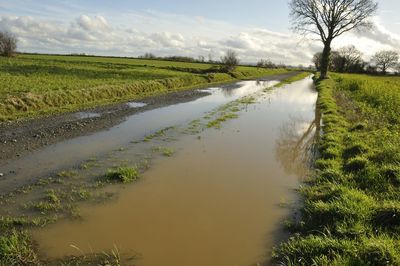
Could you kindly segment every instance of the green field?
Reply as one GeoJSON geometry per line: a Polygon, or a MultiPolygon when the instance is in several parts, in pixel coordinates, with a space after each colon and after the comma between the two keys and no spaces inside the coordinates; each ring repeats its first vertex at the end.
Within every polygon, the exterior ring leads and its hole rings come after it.
{"type": "Polygon", "coordinates": [[[332,74],[332,78],[318,83],[319,95],[319,104],[323,117],[323,135],[319,145],[319,158],[316,162],[316,174],[300,191],[304,199],[301,219],[288,222],[288,227],[293,233],[292,237],[274,251],[275,260],[286,265],[400,265],[400,77],[375,77],[363,75],[346,75],[332,74]]]}
{"type": "Polygon", "coordinates": [[[274,74],[283,73],[287,71],[283,69],[259,69],[255,67],[249,67],[241,66],[231,73],[220,73],[216,65],[207,64],[135,59],[76,56],[27,55],[20,55],[15,58],[0,58],[0,121],[29,118],[41,115],[71,111],[128,100],[136,100],[141,98],[209,84],[228,82],[240,79],[249,79],[274,74]]]}

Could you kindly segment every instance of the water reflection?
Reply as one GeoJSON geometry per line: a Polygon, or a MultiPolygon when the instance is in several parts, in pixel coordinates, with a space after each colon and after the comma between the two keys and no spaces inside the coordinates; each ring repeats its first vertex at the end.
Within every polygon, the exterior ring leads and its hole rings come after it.
{"type": "Polygon", "coordinates": [[[147,106],[147,104],[146,103],[138,102],[128,102],[127,105],[129,108],[139,108],[147,106]]]}
{"type": "Polygon", "coordinates": [[[279,82],[275,81],[260,81],[256,80],[258,81],[249,81],[241,82],[229,86],[221,87],[220,90],[223,96],[229,98],[236,96],[243,96],[251,93],[256,92],[264,88],[270,87],[279,82]]]}
{"type": "MultiPolygon", "coordinates": [[[[50,172],[57,172],[75,165],[88,158],[105,156],[116,147],[122,147],[126,146],[133,140],[141,139],[146,135],[151,134],[163,128],[171,126],[184,124],[203,116],[207,112],[212,110],[222,105],[258,91],[278,83],[278,81],[262,82],[263,86],[256,86],[256,81],[245,81],[236,83],[232,85],[213,88],[209,89],[211,94],[204,96],[192,101],[173,105],[147,111],[142,113],[138,113],[128,117],[125,121],[107,130],[101,131],[91,135],[83,136],[51,145],[1,166],[3,172],[13,172],[12,178],[5,178],[0,180],[0,192],[6,193],[12,190],[15,186],[17,181],[20,185],[33,182],[39,177],[46,176],[50,172]]],[[[92,118],[102,115],[97,113],[83,112],[78,113],[80,119],[87,118],[92,118]]]]}
{"type": "MultiPolygon", "coordinates": [[[[68,255],[80,255],[70,248],[70,243],[87,252],[107,250],[115,243],[125,252],[133,250],[143,255],[141,260],[135,261],[135,265],[142,266],[162,265],[166,266],[189,265],[193,266],[214,265],[228,265],[247,266],[268,260],[273,245],[282,237],[280,224],[289,213],[288,209],[281,208],[279,203],[293,201],[292,188],[298,187],[300,175],[293,175],[302,169],[295,162],[302,162],[305,157],[301,149],[311,150],[309,146],[319,129],[314,109],[317,96],[311,80],[305,80],[268,92],[268,99],[264,93],[258,93],[257,103],[241,114],[238,119],[225,123],[222,129],[202,131],[199,139],[191,135],[183,136],[177,142],[169,143],[177,152],[173,157],[157,160],[137,184],[121,190],[117,201],[106,205],[90,206],[80,206],[81,221],[61,221],[45,229],[34,232],[34,239],[39,243],[44,256],[52,258],[68,255]]],[[[170,119],[199,114],[203,110],[234,100],[243,94],[248,95],[250,91],[259,91],[264,88],[254,82],[245,82],[229,97],[224,97],[222,88],[213,90],[213,94],[187,104],[159,110],[150,117],[142,114],[140,121],[127,121],[126,127],[146,122],[146,128],[165,120],[165,114],[170,119]]],[[[113,137],[120,137],[118,131],[113,131],[113,137]]]]}
{"type": "Polygon", "coordinates": [[[283,124],[280,129],[280,136],[276,145],[276,158],[283,166],[287,174],[293,174],[303,178],[305,178],[310,168],[317,149],[316,148],[320,134],[320,112],[318,108],[316,108],[314,120],[310,122],[298,116],[292,116],[287,123],[283,124]]]}
{"type": "Polygon", "coordinates": [[[79,119],[85,119],[92,118],[96,118],[101,116],[101,114],[93,112],[78,112],[74,114],[75,117],[79,119]]]}

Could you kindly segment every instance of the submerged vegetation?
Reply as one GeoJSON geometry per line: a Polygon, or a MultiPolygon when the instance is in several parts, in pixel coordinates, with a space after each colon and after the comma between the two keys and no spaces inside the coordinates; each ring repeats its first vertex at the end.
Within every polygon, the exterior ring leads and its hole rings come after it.
{"type": "Polygon", "coordinates": [[[319,159],[315,162],[316,174],[300,191],[304,198],[304,205],[301,210],[301,219],[288,223],[293,236],[274,251],[275,260],[284,265],[400,265],[400,123],[400,77],[376,77],[361,75],[346,75],[332,74],[332,78],[318,82],[319,98],[318,102],[323,116],[323,135],[319,145],[319,159]]]}
{"type": "Polygon", "coordinates": [[[175,151],[173,148],[163,147],[160,146],[158,147],[153,148],[153,151],[159,153],[164,156],[167,157],[172,157],[174,155],[175,151]]]}
{"type": "Polygon", "coordinates": [[[142,98],[215,83],[229,82],[240,79],[249,79],[274,74],[278,74],[288,72],[284,69],[263,69],[241,66],[224,74],[218,65],[199,63],[177,62],[153,60],[72,56],[25,55],[10,59],[0,58],[0,121],[21,119],[43,115],[70,111],[129,100],[136,100],[142,98]]]}
{"type": "Polygon", "coordinates": [[[208,128],[217,128],[217,129],[221,128],[221,123],[222,123],[228,120],[238,118],[238,115],[233,112],[235,111],[230,110],[230,112],[224,112],[220,114],[217,118],[209,122],[207,125],[208,128]]]}
{"type": "Polygon", "coordinates": [[[119,167],[117,168],[108,170],[105,176],[106,180],[110,182],[130,183],[137,180],[139,177],[139,173],[137,167],[119,167]]]}

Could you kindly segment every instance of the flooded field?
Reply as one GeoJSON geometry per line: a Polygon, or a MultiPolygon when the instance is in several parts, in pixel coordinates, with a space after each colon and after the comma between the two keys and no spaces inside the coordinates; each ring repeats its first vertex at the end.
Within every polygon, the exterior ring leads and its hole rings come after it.
{"type": "MultiPolygon", "coordinates": [[[[50,171],[57,172],[77,164],[89,158],[106,156],[112,151],[116,149],[124,148],[132,142],[143,139],[146,135],[150,135],[167,127],[180,126],[193,120],[200,118],[206,113],[222,105],[261,90],[266,87],[270,87],[279,82],[275,81],[268,81],[262,82],[250,81],[246,81],[222,87],[212,88],[205,90],[207,96],[198,99],[194,101],[169,106],[137,114],[129,117],[122,123],[108,130],[99,132],[88,136],[84,136],[65,141],[52,145],[2,166],[2,173],[9,173],[6,178],[0,180],[1,192],[8,192],[18,184],[30,182],[36,178],[41,177],[50,171]]],[[[91,113],[78,113],[82,118],[99,115],[91,113]]],[[[132,147],[135,151],[142,152],[136,147],[132,147]]]]}
{"type": "Polygon", "coordinates": [[[309,157],[315,139],[318,135],[319,118],[315,109],[317,94],[309,77],[301,81],[281,87],[273,87],[278,81],[248,81],[222,88],[206,89],[207,95],[191,102],[174,105],[137,114],[127,118],[125,122],[109,130],[63,142],[43,149],[4,166],[11,174],[0,180],[4,195],[11,192],[16,198],[2,204],[2,216],[28,216],[34,219],[53,219],[54,215],[58,221],[43,228],[33,230],[33,236],[38,246],[42,257],[52,260],[66,256],[78,256],[112,250],[118,252],[124,265],[268,265],[272,247],[284,237],[283,225],[284,219],[294,211],[287,207],[297,201],[294,190],[307,174],[309,157]],[[109,169],[122,165],[136,165],[141,174],[139,181],[131,184],[119,184],[104,185],[99,178],[109,169]],[[43,203],[43,195],[48,198],[49,191],[61,200],[49,207],[43,203]],[[96,200],[82,201],[66,197],[77,194],[80,199],[92,197],[96,200]],[[98,200],[96,190],[111,196],[98,200]],[[19,187],[18,193],[13,191],[13,187],[19,187]]]}
{"type": "Polygon", "coordinates": [[[282,235],[282,222],[289,211],[283,206],[295,200],[293,191],[307,172],[303,154],[295,149],[313,139],[316,129],[309,131],[315,121],[315,110],[316,94],[313,90],[311,80],[308,79],[294,84],[258,95],[258,103],[249,106],[238,118],[227,123],[219,130],[211,129],[203,132],[197,136],[185,136],[173,144],[177,152],[172,158],[157,159],[151,168],[138,183],[121,189],[117,199],[104,205],[86,205],[81,208],[82,221],[63,221],[35,233],[35,237],[46,256],[54,257],[112,249],[115,245],[124,259],[136,256],[131,263],[137,265],[254,265],[267,263],[271,248],[282,235]]]}

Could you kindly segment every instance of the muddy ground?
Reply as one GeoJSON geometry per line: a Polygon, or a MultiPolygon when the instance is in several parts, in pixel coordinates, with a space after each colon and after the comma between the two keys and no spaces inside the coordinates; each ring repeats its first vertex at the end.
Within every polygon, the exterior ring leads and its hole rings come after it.
{"type": "MultiPolygon", "coordinates": [[[[8,161],[45,146],[76,137],[90,134],[98,131],[107,129],[120,123],[128,116],[138,113],[174,104],[192,101],[209,93],[201,91],[197,89],[193,89],[173,93],[136,100],[135,102],[147,103],[146,107],[132,108],[128,106],[126,102],[84,110],[84,112],[99,114],[101,115],[97,117],[79,118],[75,113],[68,113],[46,117],[25,121],[6,122],[0,124],[0,165],[4,164],[8,161]]],[[[273,75],[262,78],[259,80],[268,81],[276,80],[280,81],[298,74],[298,72],[284,73],[286,74],[273,75]]],[[[223,86],[227,87],[234,86],[235,82],[223,86]]],[[[211,85],[210,88],[216,85],[211,85]]]]}

